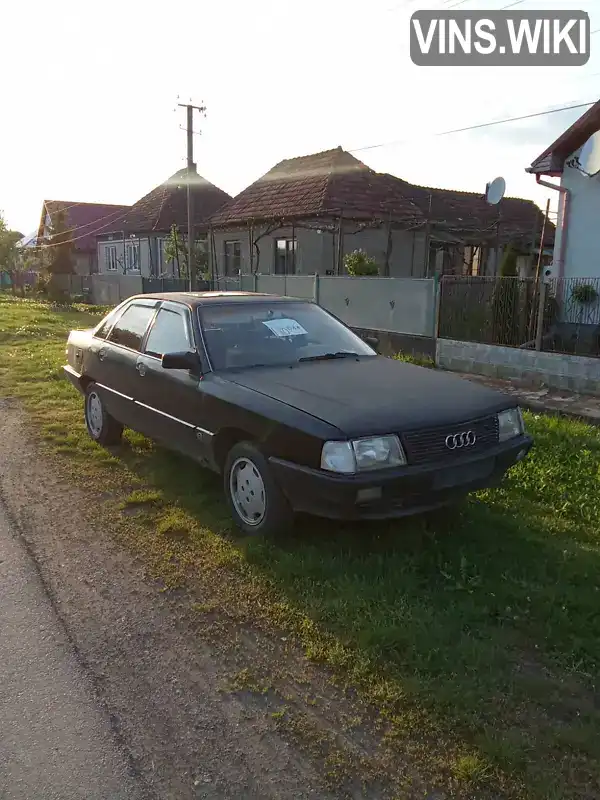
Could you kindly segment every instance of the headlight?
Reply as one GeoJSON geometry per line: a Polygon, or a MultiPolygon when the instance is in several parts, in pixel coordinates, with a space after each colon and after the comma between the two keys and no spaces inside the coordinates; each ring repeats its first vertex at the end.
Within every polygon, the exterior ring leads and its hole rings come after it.
{"type": "Polygon", "coordinates": [[[354,473],[356,470],[356,465],[353,448],[350,442],[345,442],[327,441],[323,446],[321,458],[321,468],[329,471],[343,473],[354,473]]]}
{"type": "Polygon", "coordinates": [[[521,409],[517,407],[498,413],[499,433],[499,441],[503,442],[516,437],[522,435],[524,431],[524,426],[521,409]]]}
{"type": "Polygon", "coordinates": [[[321,468],[330,471],[350,474],[359,471],[364,471],[403,465],[406,464],[406,458],[397,436],[393,435],[366,438],[354,440],[350,442],[326,442],[323,447],[321,459],[321,468]]]}

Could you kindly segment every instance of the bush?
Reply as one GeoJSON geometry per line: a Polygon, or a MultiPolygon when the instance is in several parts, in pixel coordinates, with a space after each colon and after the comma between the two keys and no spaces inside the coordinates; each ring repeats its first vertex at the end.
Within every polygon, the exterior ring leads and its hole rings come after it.
{"type": "Polygon", "coordinates": [[[512,244],[509,244],[504,253],[499,272],[500,277],[517,277],[517,264],[518,252],[512,244]]]}
{"type": "Polygon", "coordinates": [[[39,296],[43,297],[47,297],[48,295],[49,277],[42,273],[38,273],[34,287],[34,292],[39,296]]]}
{"type": "Polygon", "coordinates": [[[348,254],[344,258],[344,265],[347,272],[350,276],[377,276],[380,271],[374,258],[370,257],[364,250],[358,249],[348,254]]]}
{"type": "Polygon", "coordinates": [[[595,302],[598,298],[598,292],[592,284],[578,284],[573,288],[572,295],[573,300],[583,304],[590,304],[595,302]]]}

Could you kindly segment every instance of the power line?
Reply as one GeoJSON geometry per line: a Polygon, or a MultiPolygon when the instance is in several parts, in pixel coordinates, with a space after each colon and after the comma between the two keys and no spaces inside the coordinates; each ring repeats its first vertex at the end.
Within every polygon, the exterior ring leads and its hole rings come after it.
{"type": "MultiPolygon", "coordinates": [[[[82,201],[78,201],[64,206],[60,206],[61,201],[45,200],[43,204],[45,210],[48,217],[52,220],[52,216],[55,214],[61,214],[77,206],[84,205],[89,205],[89,203],[82,201]],[[48,208],[47,203],[55,203],[60,205],[52,213],[48,208]]],[[[79,230],[85,227],[95,224],[103,219],[107,218],[110,214],[105,217],[103,217],[98,220],[94,220],[91,222],[72,228],[71,230],[79,230]]],[[[117,214],[118,210],[111,213],[117,214]]]]}
{"type": "MultiPolygon", "coordinates": [[[[62,242],[54,243],[43,245],[43,248],[46,249],[63,245],[68,242],[69,243],[75,242],[99,232],[107,229],[110,224],[118,222],[128,215],[130,208],[127,208],[127,210],[119,216],[111,220],[105,224],[93,230],[83,234],[77,237],[66,239],[62,242]]],[[[96,224],[102,222],[115,215],[108,215],[93,222],[72,229],[68,229],[63,233],[65,235],[74,231],[79,230],[92,224],[96,224]]],[[[63,235],[62,231],[57,235],[63,235]]]]}
{"type": "MultiPolygon", "coordinates": [[[[87,204],[83,201],[78,201],[73,203],[57,209],[56,208],[56,212],[62,213],[74,207],[83,204],[87,204]]],[[[60,204],[61,201],[44,200],[44,205],[49,215],[51,215],[47,208],[46,203],[56,203],[60,204]]]]}
{"type": "MultiPolygon", "coordinates": [[[[121,209],[116,210],[100,218],[84,224],[66,228],[71,232],[76,232],[105,221],[106,219],[110,221],[105,223],[107,225],[114,221],[119,220],[128,213],[130,207],[128,206],[126,212],[122,212],[121,209]]],[[[61,213],[63,209],[58,209],[56,213],[57,214],[61,213]]],[[[90,234],[88,233],[82,235],[82,237],[90,234]]],[[[66,222],[68,226],[68,219],[66,222]]]]}
{"type": "MultiPolygon", "coordinates": [[[[471,126],[434,133],[429,135],[436,137],[474,130],[512,122],[543,116],[568,110],[572,110],[587,107],[593,105],[596,101],[589,102],[528,114],[499,120],[476,124],[471,126]]],[[[366,146],[351,149],[350,152],[355,152],[380,148],[404,143],[412,140],[397,140],[366,146]]]]}

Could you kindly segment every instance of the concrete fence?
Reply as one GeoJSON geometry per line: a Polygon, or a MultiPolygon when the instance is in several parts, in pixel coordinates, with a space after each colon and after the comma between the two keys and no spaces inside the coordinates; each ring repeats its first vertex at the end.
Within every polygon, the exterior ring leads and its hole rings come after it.
{"type": "Polygon", "coordinates": [[[118,275],[114,276],[100,275],[92,275],[92,279],[91,298],[93,303],[104,305],[115,305],[133,295],[143,293],[143,288],[142,279],[140,276],[128,275],[118,275]]]}
{"type": "MultiPolygon", "coordinates": [[[[362,278],[296,275],[288,276],[268,274],[221,278],[214,281],[213,290],[258,292],[314,300],[355,330],[376,335],[380,338],[380,352],[390,355],[398,351],[435,357],[437,366],[459,372],[467,372],[543,384],[554,388],[600,395],[600,359],[558,352],[548,352],[477,342],[438,337],[436,316],[439,310],[438,283],[433,279],[391,278],[369,277],[362,278]]],[[[151,291],[186,291],[188,285],[155,287],[137,275],[94,275],[90,276],[57,276],[65,284],[63,288],[73,294],[87,294],[94,304],[115,305],[133,295],[151,291]]],[[[472,307],[464,307],[464,315],[472,314],[472,307]]]]}
{"type": "MultiPolygon", "coordinates": [[[[258,274],[231,278],[222,277],[215,280],[213,289],[223,291],[238,290],[294,297],[313,300],[354,328],[379,331],[415,337],[433,337],[435,332],[436,298],[436,282],[432,279],[361,277],[327,277],[315,275],[286,275],[258,274]]],[[[115,305],[133,295],[151,291],[187,291],[186,281],[170,281],[168,286],[134,275],[110,274],[87,276],[65,275],[56,277],[57,286],[73,295],[86,295],[92,303],[102,305],[115,305]]]]}
{"type": "MultiPolygon", "coordinates": [[[[433,337],[435,330],[436,298],[436,282],[432,279],[361,277],[327,277],[319,276],[247,275],[237,281],[238,288],[248,291],[289,296],[313,300],[352,327],[422,337],[433,337]]],[[[232,288],[230,280],[227,285],[219,288],[232,288]]]]}
{"type": "Polygon", "coordinates": [[[72,274],[57,274],[51,278],[55,288],[68,293],[71,297],[80,295],[86,297],[91,303],[99,305],[116,305],[131,296],[143,292],[143,282],[141,276],[120,274],[112,275],[87,275],[83,276],[72,274]]]}

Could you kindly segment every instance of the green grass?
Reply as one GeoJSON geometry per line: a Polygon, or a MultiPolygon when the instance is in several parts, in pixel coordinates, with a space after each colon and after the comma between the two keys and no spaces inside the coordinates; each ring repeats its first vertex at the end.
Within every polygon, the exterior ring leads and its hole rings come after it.
{"type": "Polygon", "coordinates": [[[420,366],[431,368],[435,368],[435,361],[430,357],[425,355],[399,352],[391,356],[396,360],[414,364],[420,366]]]}
{"type": "Polygon", "coordinates": [[[236,623],[286,631],[313,661],[327,665],[335,682],[351,688],[378,710],[385,745],[455,797],[584,798],[600,795],[600,705],[597,698],[600,661],[600,431],[578,422],[527,413],[526,421],[537,442],[529,460],[513,469],[502,489],[481,493],[455,512],[410,521],[363,526],[311,521],[300,525],[295,535],[278,541],[240,540],[232,531],[217,479],[187,460],[159,448],[138,434],[127,432],[122,446],[109,452],[91,442],[84,429],[81,399],[61,376],[66,333],[70,327],[89,327],[99,319],[80,310],[53,311],[49,306],[0,295],[0,393],[20,398],[60,470],[91,492],[103,491],[95,509],[113,532],[145,558],[150,571],[170,587],[192,582],[203,587],[198,613],[223,610],[236,623]]]}

